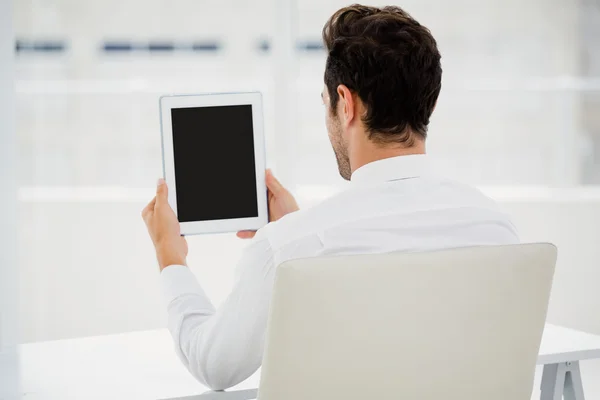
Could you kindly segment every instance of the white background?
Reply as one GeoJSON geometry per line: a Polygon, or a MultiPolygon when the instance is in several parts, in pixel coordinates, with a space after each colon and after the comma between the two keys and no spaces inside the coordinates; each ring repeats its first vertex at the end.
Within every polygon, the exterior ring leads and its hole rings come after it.
{"type": "Polygon", "coordinates": [[[0,252],[0,399],[18,393],[17,362],[16,346],[19,342],[17,335],[17,303],[18,287],[17,283],[18,267],[16,258],[17,192],[16,182],[14,174],[16,161],[16,145],[14,125],[13,53],[14,42],[12,24],[12,3],[0,1],[0,183],[3,187],[0,191],[0,241],[2,248],[0,252]]]}
{"type": "MultiPolygon", "coordinates": [[[[281,1],[147,0],[143,1],[32,0],[16,2],[14,21],[18,40],[64,40],[66,51],[45,53],[21,51],[17,55],[17,125],[19,152],[19,287],[22,342],[30,342],[164,327],[165,317],[157,284],[157,266],[140,215],[161,173],[158,98],[161,94],[260,89],[264,94],[268,160],[305,207],[343,188],[327,138],[320,95],[325,52],[295,50],[291,43],[320,42],[320,31],[328,16],[346,2],[303,0],[291,5],[281,1]],[[215,53],[170,52],[165,53],[133,52],[114,54],[102,51],[104,40],[144,43],[151,41],[217,41],[223,47],[215,53]],[[272,43],[269,53],[258,50],[263,39],[272,43]]],[[[429,150],[439,167],[452,177],[481,186],[512,213],[524,241],[552,241],[559,246],[559,262],[549,317],[551,322],[600,334],[600,267],[600,190],[597,186],[596,150],[600,129],[596,115],[600,112],[600,49],[594,42],[600,22],[600,6],[581,0],[486,0],[482,1],[407,0],[401,4],[432,31],[440,46],[445,74],[442,94],[430,128],[429,150]]],[[[217,305],[227,294],[243,243],[229,234],[190,238],[189,264],[217,305]]]]}

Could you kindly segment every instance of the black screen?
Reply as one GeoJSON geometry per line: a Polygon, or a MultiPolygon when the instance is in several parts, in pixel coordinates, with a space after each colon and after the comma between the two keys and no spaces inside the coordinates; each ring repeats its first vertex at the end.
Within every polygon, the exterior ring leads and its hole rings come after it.
{"type": "Polygon", "coordinates": [[[246,105],[171,109],[178,218],[180,222],[200,221],[252,217],[258,217],[258,212],[253,134],[252,105],[246,105]]]}

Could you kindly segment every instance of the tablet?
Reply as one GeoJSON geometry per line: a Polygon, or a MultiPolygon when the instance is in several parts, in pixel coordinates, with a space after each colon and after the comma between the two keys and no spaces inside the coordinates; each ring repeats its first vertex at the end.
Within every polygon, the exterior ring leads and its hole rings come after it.
{"type": "Polygon", "coordinates": [[[250,230],[257,230],[268,223],[267,194],[265,183],[265,151],[263,121],[262,98],[260,92],[251,93],[213,94],[174,96],[164,96],[160,98],[160,107],[164,176],[169,188],[169,203],[177,215],[183,235],[250,230]]]}

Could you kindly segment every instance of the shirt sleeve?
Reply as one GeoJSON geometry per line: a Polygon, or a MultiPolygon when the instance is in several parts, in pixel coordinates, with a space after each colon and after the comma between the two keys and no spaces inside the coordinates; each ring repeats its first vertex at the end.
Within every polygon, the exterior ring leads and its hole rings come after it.
{"type": "Polygon", "coordinates": [[[185,266],[175,265],[165,268],[162,272],[160,278],[167,305],[169,330],[173,338],[177,354],[187,368],[200,382],[214,390],[222,390],[236,385],[251,376],[259,367],[262,361],[265,334],[275,271],[271,247],[267,238],[259,231],[253,241],[244,251],[236,270],[236,279],[233,290],[217,311],[202,289],[193,273],[185,266]]]}

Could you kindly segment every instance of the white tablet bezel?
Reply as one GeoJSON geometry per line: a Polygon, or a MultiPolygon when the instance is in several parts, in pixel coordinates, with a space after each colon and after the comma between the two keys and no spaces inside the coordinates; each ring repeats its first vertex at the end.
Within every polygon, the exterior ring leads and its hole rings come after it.
{"type": "Polygon", "coordinates": [[[265,181],[265,175],[266,161],[263,118],[262,95],[258,92],[232,93],[162,96],[159,101],[160,105],[163,165],[163,174],[169,189],[168,201],[177,216],[176,185],[176,180],[174,162],[173,137],[171,115],[171,108],[184,108],[241,105],[252,105],[252,111],[256,183],[257,194],[258,216],[255,217],[187,222],[180,222],[181,234],[186,235],[223,232],[233,232],[243,230],[257,230],[268,223],[267,191],[265,181]]]}

